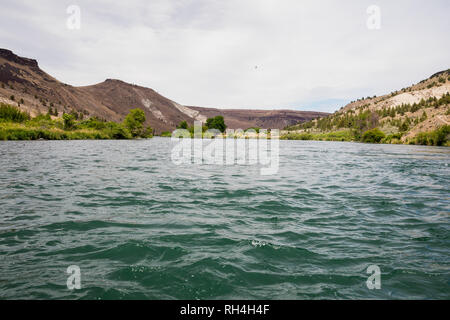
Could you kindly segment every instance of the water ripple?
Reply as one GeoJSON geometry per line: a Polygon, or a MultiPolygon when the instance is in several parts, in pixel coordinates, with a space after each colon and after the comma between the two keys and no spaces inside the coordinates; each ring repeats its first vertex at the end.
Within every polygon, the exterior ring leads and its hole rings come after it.
{"type": "Polygon", "coordinates": [[[248,166],[175,166],[170,160],[171,140],[157,138],[143,141],[44,141],[0,143],[0,271],[0,298],[75,299],[331,299],[450,299],[450,195],[448,190],[450,155],[449,148],[298,141],[280,141],[280,168],[277,176],[259,176],[259,168],[248,166]],[[71,292],[66,288],[67,267],[74,264],[81,267],[83,289],[71,292]],[[367,266],[377,264],[382,272],[382,290],[367,290],[367,266]]]}

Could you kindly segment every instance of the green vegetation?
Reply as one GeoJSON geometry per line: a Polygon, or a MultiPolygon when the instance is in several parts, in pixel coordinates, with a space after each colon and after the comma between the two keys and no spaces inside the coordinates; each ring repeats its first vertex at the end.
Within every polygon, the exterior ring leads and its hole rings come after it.
{"type": "Polygon", "coordinates": [[[339,131],[325,133],[291,133],[281,136],[280,139],[285,140],[307,140],[330,141],[355,141],[355,137],[353,132],[349,130],[343,130],[339,131]]]}
{"type": "Polygon", "coordinates": [[[172,133],[168,131],[163,131],[165,132],[162,132],[160,136],[163,137],[171,137],[172,135],[172,133]]]}
{"type": "MultiPolygon", "coordinates": [[[[402,137],[414,127],[427,120],[430,116],[434,116],[432,111],[427,111],[427,109],[436,109],[442,106],[448,106],[450,103],[450,93],[446,93],[440,98],[432,97],[427,99],[423,99],[417,103],[409,104],[403,104],[398,106],[373,109],[370,104],[365,104],[346,111],[341,110],[327,117],[321,118],[292,126],[286,127],[285,130],[297,132],[290,132],[282,136],[283,139],[310,140],[345,141],[358,141],[372,143],[402,143],[402,137]]],[[[420,137],[421,144],[438,145],[433,139],[420,137]]],[[[447,108],[446,115],[450,115],[450,108],[447,108]]]]}
{"type": "Polygon", "coordinates": [[[222,116],[215,116],[217,117],[209,118],[207,119],[206,123],[206,127],[209,129],[216,129],[223,133],[226,129],[227,127],[224,121],[224,117],[222,116]]]}
{"type": "Polygon", "coordinates": [[[48,110],[48,114],[52,116],[52,115],[54,116],[58,116],[59,112],[58,114],[58,111],[56,107],[55,108],[49,107],[48,110]]]}
{"type": "Polygon", "coordinates": [[[394,133],[396,134],[392,134],[388,135],[380,141],[381,143],[388,144],[401,144],[401,139],[403,135],[402,133],[394,133]]]}
{"type": "Polygon", "coordinates": [[[64,113],[63,115],[64,127],[65,130],[70,130],[74,128],[75,124],[75,118],[72,114],[68,114],[64,113]]]}
{"type": "Polygon", "coordinates": [[[178,124],[177,129],[188,129],[188,125],[186,121],[181,121],[179,125],[178,124]]]}
{"type": "Polygon", "coordinates": [[[16,107],[15,107],[8,105],[2,103],[1,105],[0,103],[0,122],[3,122],[8,121],[21,123],[25,121],[30,119],[30,115],[26,113],[21,111],[16,107]]]}
{"type": "MultiPolygon", "coordinates": [[[[433,108],[437,108],[441,106],[450,104],[450,93],[446,93],[439,99],[432,97],[426,100],[422,99],[419,103],[409,104],[403,104],[397,107],[387,108],[387,107],[374,111],[368,109],[369,105],[367,104],[346,112],[338,112],[330,116],[310,121],[297,125],[291,126],[284,129],[289,130],[301,130],[316,129],[322,131],[334,131],[346,128],[356,130],[361,134],[365,131],[372,129],[381,125],[380,120],[383,119],[393,125],[398,127],[400,131],[405,131],[406,126],[403,121],[399,121],[399,119],[393,119],[398,115],[403,116],[407,113],[414,113],[422,109],[433,108]]],[[[424,121],[427,119],[425,111],[423,111],[422,116],[418,121],[424,121]]]]}
{"type": "Polygon", "coordinates": [[[289,133],[280,137],[283,140],[320,140],[317,138],[313,135],[309,133],[289,133]]]}
{"type": "MultiPolygon", "coordinates": [[[[402,144],[401,139],[404,133],[396,133],[387,135],[377,127],[366,131],[359,137],[357,131],[345,130],[323,133],[310,133],[306,132],[296,133],[292,132],[281,136],[281,140],[307,140],[330,141],[358,141],[366,143],[402,144]]],[[[409,144],[436,146],[450,146],[450,125],[445,125],[433,131],[420,133],[414,138],[408,141],[409,144]]]]}
{"type": "MultiPolygon", "coordinates": [[[[305,132],[297,133],[289,133],[281,136],[281,140],[307,140],[330,141],[358,141],[368,143],[402,144],[401,139],[404,133],[396,133],[387,135],[378,128],[374,128],[366,131],[360,136],[358,136],[357,131],[346,130],[324,133],[309,133],[305,132]]],[[[445,125],[432,132],[420,133],[413,139],[409,140],[409,144],[436,146],[450,146],[450,125],[445,125]]]]}
{"type": "MultiPolygon", "coordinates": [[[[224,133],[227,127],[224,121],[224,117],[222,116],[215,116],[217,117],[209,118],[207,119],[206,124],[201,126],[201,129],[199,126],[198,128],[194,126],[188,126],[188,124],[186,121],[182,121],[178,124],[177,129],[183,129],[188,130],[192,138],[194,135],[195,131],[200,132],[202,132],[202,136],[204,135],[207,130],[212,129],[218,130],[219,132],[224,133]]],[[[169,132],[164,132],[160,135],[163,137],[170,137],[173,135],[169,132]]],[[[209,135],[210,137],[214,135],[209,135]]]]}
{"type": "Polygon", "coordinates": [[[124,121],[124,124],[133,137],[151,137],[152,135],[152,131],[151,127],[144,128],[144,123],[146,119],[144,111],[140,109],[132,109],[126,117],[124,121]]]}
{"type": "Polygon", "coordinates": [[[420,133],[416,136],[414,140],[410,141],[411,144],[423,145],[436,146],[444,146],[449,145],[450,137],[449,139],[450,133],[450,125],[445,125],[435,130],[430,132],[424,132],[420,133]]]}
{"type": "Polygon", "coordinates": [[[259,127],[251,127],[247,129],[244,131],[253,130],[257,133],[259,133],[260,129],[259,127]]]}
{"type": "Polygon", "coordinates": [[[34,140],[38,139],[55,140],[90,139],[121,139],[144,138],[152,137],[152,131],[151,127],[144,128],[145,116],[144,112],[135,111],[140,109],[131,110],[123,123],[108,122],[94,117],[84,120],[78,120],[74,113],[64,113],[62,118],[52,119],[50,114],[43,115],[39,115],[33,118],[16,107],[4,104],[0,104],[0,140],[34,140]]]}
{"type": "Polygon", "coordinates": [[[367,130],[367,131],[363,133],[361,141],[367,143],[380,143],[382,139],[386,138],[385,137],[385,135],[380,129],[376,128],[373,128],[375,129],[367,130]]]}

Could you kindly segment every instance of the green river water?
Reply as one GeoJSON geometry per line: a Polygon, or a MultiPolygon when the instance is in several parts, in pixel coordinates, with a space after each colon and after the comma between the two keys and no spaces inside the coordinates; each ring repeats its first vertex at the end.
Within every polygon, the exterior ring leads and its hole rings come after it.
{"type": "Polygon", "coordinates": [[[0,299],[450,299],[450,148],[307,141],[280,141],[280,163],[277,175],[262,176],[257,165],[175,165],[171,160],[171,139],[156,138],[148,140],[126,141],[54,141],[0,142],[0,299]],[[67,289],[67,267],[78,265],[81,273],[81,290],[67,289]],[[366,285],[369,265],[380,266],[381,288],[370,291],[366,285]]]}

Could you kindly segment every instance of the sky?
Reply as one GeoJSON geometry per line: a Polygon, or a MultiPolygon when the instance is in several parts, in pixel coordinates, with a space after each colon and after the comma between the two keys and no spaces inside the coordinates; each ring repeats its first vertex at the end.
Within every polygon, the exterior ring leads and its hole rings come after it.
{"type": "Polygon", "coordinates": [[[21,56],[37,59],[42,69],[59,80],[75,86],[91,85],[112,78],[152,88],[161,94],[183,105],[222,108],[283,109],[310,110],[333,112],[349,102],[358,98],[388,93],[418,82],[439,71],[450,68],[450,18],[450,0],[397,0],[393,1],[337,0],[156,0],[98,1],[2,0],[0,14],[0,48],[7,48],[21,56]],[[74,5],[80,13],[72,10],[74,5]]]}

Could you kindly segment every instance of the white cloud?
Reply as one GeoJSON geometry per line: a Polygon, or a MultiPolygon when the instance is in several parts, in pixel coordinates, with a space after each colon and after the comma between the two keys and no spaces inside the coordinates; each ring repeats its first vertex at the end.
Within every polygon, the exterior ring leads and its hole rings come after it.
{"type": "Polygon", "coordinates": [[[8,48],[22,55],[38,59],[42,68],[62,81],[76,85],[86,85],[100,82],[107,78],[115,78],[149,87],[182,104],[202,106],[242,108],[274,108],[315,106],[321,110],[333,111],[338,107],[335,103],[375,94],[379,95],[423,79],[435,72],[448,67],[449,44],[446,40],[449,27],[447,16],[449,5],[447,0],[421,1],[378,1],[382,15],[381,30],[368,30],[366,9],[373,2],[360,0],[346,1],[233,0],[227,1],[124,1],[113,4],[106,1],[8,1],[3,4],[0,14],[0,46],[8,48]],[[76,4],[81,8],[81,30],[68,30],[65,26],[67,5],[76,4]]]}

